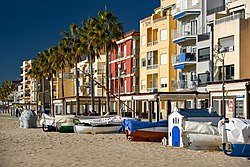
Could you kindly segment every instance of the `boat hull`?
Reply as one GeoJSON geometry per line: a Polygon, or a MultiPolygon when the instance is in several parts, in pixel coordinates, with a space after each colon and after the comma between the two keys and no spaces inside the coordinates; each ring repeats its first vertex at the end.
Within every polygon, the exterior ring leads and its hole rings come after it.
{"type": "Polygon", "coordinates": [[[138,129],[134,132],[132,132],[128,130],[126,130],[126,134],[128,139],[132,141],[144,141],[157,142],[161,142],[164,137],[167,138],[168,136],[168,134],[167,127],[155,127],[151,128],[138,129]]]}
{"type": "Polygon", "coordinates": [[[112,126],[113,125],[101,126],[93,126],[79,125],[75,125],[74,128],[74,132],[78,134],[91,134],[106,133],[115,133],[119,130],[120,126],[116,125],[112,126]]]}

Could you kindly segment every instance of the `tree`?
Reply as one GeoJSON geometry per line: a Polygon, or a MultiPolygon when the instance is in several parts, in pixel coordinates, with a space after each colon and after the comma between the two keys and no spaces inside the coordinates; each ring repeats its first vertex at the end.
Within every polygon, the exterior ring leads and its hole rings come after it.
{"type": "Polygon", "coordinates": [[[79,26],[75,24],[71,24],[69,28],[70,30],[70,34],[66,32],[64,32],[65,36],[64,38],[67,42],[67,46],[68,52],[67,56],[71,60],[69,63],[74,66],[75,70],[75,77],[76,95],[76,114],[78,114],[80,110],[79,109],[79,82],[78,77],[79,79],[79,74],[77,66],[77,62],[78,63],[82,60],[83,50],[84,48],[79,38],[80,34],[80,30],[81,31],[79,26]]]}
{"type": "Polygon", "coordinates": [[[109,54],[113,49],[117,48],[117,45],[115,41],[116,40],[123,36],[123,31],[122,24],[117,22],[117,18],[118,19],[111,11],[99,11],[98,14],[98,24],[97,29],[99,32],[101,40],[102,38],[102,43],[103,49],[106,55],[106,79],[107,95],[106,97],[107,101],[106,106],[107,104],[108,113],[110,113],[110,104],[109,85],[109,65],[108,67],[109,61],[109,54]]]}
{"type": "Polygon", "coordinates": [[[93,68],[93,64],[95,61],[95,59],[100,57],[99,50],[100,52],[101,44],[101,40],[99,36],[97,28],[98,20],[95,18],[90,18],[92,19],[84,20],[82,22],[82,30],[80,36],[80,40],[83,46],[83,49],[84,53],[88,55],[88,61],[90,69],[90,73],[89,77],[91,82],[91,102],[92,114],[94,111],[94,87],[93,68]]]}

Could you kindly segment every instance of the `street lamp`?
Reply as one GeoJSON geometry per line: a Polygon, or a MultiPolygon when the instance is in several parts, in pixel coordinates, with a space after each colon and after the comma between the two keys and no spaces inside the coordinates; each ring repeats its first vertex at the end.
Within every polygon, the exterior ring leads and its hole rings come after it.
{"type": "Polygon", "coordinates": [[[219,44],[218,45],[216,51],[218,56],[218,54],[221,54],[221,57],[217,56],[217,57],[220,62],[222,62],[222,109],[221,116],[222,114],[225,118],[226,111],[225,113],[225,83],[224,79],[225,79],[224,63],[225,57],[225,53],[227,50],[219,44]]]}
{"type": "Polygon", "coordinates": [[[120,76],[121,64],[118,64],[118,108],[117,115],[120,115],[120,76]]]}

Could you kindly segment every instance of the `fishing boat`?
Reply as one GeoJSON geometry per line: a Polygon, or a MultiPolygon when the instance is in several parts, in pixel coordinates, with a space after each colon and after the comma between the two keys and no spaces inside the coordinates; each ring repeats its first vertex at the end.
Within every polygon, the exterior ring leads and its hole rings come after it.
{"type": "Polygon", "coordinates": [[[128,139],[132,141],[154,141],[161,142],[164,137],[167,138],[168,136],[168,121],[166,120],[161,121],[157,122],[144,122],[132,120],[123,120],[121,128],[120,127],[119,132],[125,132],[126,134],[127,139],[128,139]]]}
{"type": "Polygon", "coordinates": [[[138,129],[134,132],[129,131],[131,130],[126,130],[126,134],[128,139],[131,141],[143,141],[160,142],[165,136],[167,139],[168,135],[168,128],[166,127],[153,127],[149,128],[138,129]]]}
{"type": "Polygon", "coordinates": [[[78,134],[90,134],[107,133],[115,133],[119,130],[120,126],[120,124],[93,124],[95,125],[87,124],[79,124],[74,126],[74,132],[78,134]]]}
{"type": "Polygon", "coordinates": [[[62,133],[74,133],[74,119],[68,118],[66,119],[66,123],[62,123],[58,129],[59,132],[62,133]]]}
{"type": "Polygon", "coordinates": [[[224,119],[219,122],[218,127],[222,136],[222,149],[224,153],[228,156],[239,157],[246,157],[249,161],[250,159],[250,120],[248,119],[231,118],[229,119],[224,119]]]}

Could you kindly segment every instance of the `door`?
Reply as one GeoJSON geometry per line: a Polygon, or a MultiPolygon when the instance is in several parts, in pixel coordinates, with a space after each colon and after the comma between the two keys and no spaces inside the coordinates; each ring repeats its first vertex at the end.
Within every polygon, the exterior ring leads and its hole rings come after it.
{"type": "Polygon", "coordinates": [[[172,146],[174,146],[179,147],[180,145],[180,129],[176,126],[174,126],[172,130],[172,146]]]}

